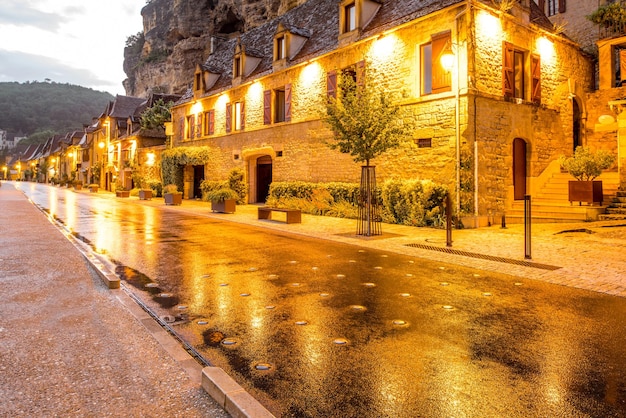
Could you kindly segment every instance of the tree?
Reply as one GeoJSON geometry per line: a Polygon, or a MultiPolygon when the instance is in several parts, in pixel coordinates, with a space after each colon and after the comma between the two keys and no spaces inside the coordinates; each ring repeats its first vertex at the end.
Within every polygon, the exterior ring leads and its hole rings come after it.
{"type": "Polygon", "coordinates": [[[141,127],[145,129],[152,129],[164,126],[164,123],[171,121],[171,109],[173,102],[169,102],[165,103],[163,99],[157,99],[151,107],[145,109],[141,115],[141,127]]]}
{"type": "Polygon", "coordinates": [[[329,147],[351,155],[355,162],[366,162],[362,168],[359,204],[359,221],[357,235],[381,235],[376,194],[375,167],[370,166],[370,161],[385,152],[400,145],[404,141],[412,137],[414,126],[413,120],[405,116],[402,108],[393,102],[391,94],[379,87],[375,88],[356,81],[352,73],[347,72],[340,75],[338,97],[329,97],[326,103],[325,110],[320,119],[334,132],[334,139],[326,143],[329,147]]]}

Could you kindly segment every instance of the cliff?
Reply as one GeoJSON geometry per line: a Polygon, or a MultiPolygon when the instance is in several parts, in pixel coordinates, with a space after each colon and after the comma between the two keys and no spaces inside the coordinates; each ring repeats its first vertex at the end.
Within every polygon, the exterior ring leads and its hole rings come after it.
{"type": "Polygon", "coordinates": [[[142,9],[143,25],[143,33],[130,37],[124,50],[124,70],[127,76],[124,85],[127,96],[146,97],[151,92],[174,94],[183,94],[192,81],[196,65],[205,61],[210,52],[211,36],[229,37],[258,26],[305,2],[307,0],[152,0],[142,9]]]}

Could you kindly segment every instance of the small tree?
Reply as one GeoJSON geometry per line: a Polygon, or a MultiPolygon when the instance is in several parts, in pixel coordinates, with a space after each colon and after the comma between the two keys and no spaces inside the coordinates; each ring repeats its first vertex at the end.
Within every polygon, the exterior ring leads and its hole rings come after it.
{"type": "Polygon", "coordinates": [[[393,104],[391,95],[381,88],[376,88],[363,84],[358,84],[350,72],[340,75],[339,85],[340,92],[337,98],[329,97],[320,119],[334,132],[334,139],[326,143],[329,147],[351,155],[355,162],[366,162],[362,168],[359,207],[359,223],[356,234],[369,236],[380,234],[380,217],[377,212],[377,204],[375,174],[375,167],[370,166],[370,161],[385,152],[400,145],[402,141],[412,136],[414,125],[411,119],[403,117],[403,112],[399,105],[393,104]]]}
{"type": "Polygon", "coordinates": [[[145,109],[141,115],[141,127],[145,129],[153,129],[159,127],[163,127],[165,122],[171,121],[171,109],[173,102],[169,102],[165,103],[163,99],[157,99],[151,107],[145,109]]]}
{"type": "Polygon", "coordinates": [[[590,181],[601,175],[602,171],[609,168],[615,160],[615,156],[604,150],[599,150],[594,153],[585,147],[580,146],[575,149],[574,156],[570,157],[561,156],[559,159],[560,165],[579,181],[590,181]]]}

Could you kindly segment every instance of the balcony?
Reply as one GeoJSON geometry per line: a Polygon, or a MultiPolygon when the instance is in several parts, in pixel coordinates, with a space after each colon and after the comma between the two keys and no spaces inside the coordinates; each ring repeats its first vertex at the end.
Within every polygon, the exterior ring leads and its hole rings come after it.
{"type": "Polygon", "coordinates": [[[590,20],[598,25],[599,29],[599,39],[602,40],[610,39],[626,35],[626,0],[616,0],[599,7],[590,17],[590,20]]]}

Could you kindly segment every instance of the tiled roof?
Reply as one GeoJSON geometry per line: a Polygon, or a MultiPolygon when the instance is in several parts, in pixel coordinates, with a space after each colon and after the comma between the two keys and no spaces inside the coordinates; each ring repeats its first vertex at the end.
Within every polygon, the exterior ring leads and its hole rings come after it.
{"type": "Polygon", "coordinates": [[[146,99],[136,97],[117,95],[110,110],[109,116],[115,118],[127,118],[134,114],[136,108],[143,103],[146,99]]]}

